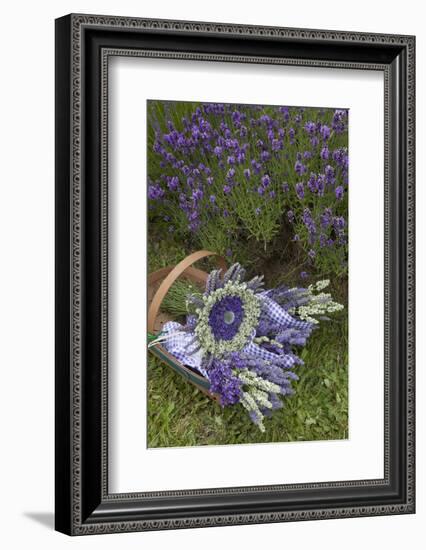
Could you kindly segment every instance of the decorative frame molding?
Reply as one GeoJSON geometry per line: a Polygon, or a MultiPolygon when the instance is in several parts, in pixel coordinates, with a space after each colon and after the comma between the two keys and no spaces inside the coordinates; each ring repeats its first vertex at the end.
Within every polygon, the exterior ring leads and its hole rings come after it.
{"type": "Polygon", "coordinates": [[[415,39],[411,36],[386,35],[314,30],[84,15],[69,15],[56,21],[56,417],[56,529],[72,535],[317,519],[410,513],[414,513],[414,301],[415,39]],[[146,57],[363,69],[383,71],[385,80],[385,405],[384,480],[373,480],[147,493],[108,494],[107,454],[108,356],[107,350],[108,292],[108,168],[107,132],[108,116],[108,58],[119,55],[146,57]],[[176,508],[176,497],[187,499],[187,509],[176,508]],[[211,38],[209,47],[202,44],[205,37],[211,38]]]}

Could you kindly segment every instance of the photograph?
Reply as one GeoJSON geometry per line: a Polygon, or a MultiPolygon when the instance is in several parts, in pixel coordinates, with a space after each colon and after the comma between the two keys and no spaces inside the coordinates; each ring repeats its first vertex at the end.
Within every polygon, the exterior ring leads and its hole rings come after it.
{"type": "Polygon", "coordinates": [[[288,8],[268,24],[213,22],[179,11],[178,19],[164,10],[164,18],[80,13],[59,14],[55,21],[55,530],[71,536],[140,532],[260,524],[294,524],[330,519],[338,541],[348,540],[347,519],[415,514],[415,75],[416,36],[400,12],[393,28],[376,12],[377,29],[367,30],[361,15],[350,25],[343,11],[317,7],[311,25],[288,18],[288,8]]]}
{"type": "Polygon", "coordinates": [[[350,252],[348,206],[349,182],[349,110],[343,106],[329,107],[212,103],[149,99],[147,105],[148,324],[147,444],[149,448],[349,439],[348,403],[348,258],[350,252]]]}

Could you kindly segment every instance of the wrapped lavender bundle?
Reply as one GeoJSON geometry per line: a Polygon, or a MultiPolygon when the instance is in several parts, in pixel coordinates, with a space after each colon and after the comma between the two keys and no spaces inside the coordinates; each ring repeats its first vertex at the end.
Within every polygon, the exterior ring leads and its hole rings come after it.
{"type": "Polygon", "coordinates": [[[173,321],[165,324],[161,333],[150,345],[161,343],[167,351],[182,363],[194,369],[210,381],[210,392],[219,395],[221,406],[240,405],[246,409],[251,419],[261,431],[265,431],[264,418],[283,406],[283,398],[293,393],[292,382],[298,379],[293,367],[304,363],[294,350],[304,346],[321,319],[327,318],[326,314],[341,310],[343,306],[333,301],[330,294],[322,293],[330,281],[320,281],[306,289],[281,287],[268,290],[263,289],[263,275],[244,283],[245,271],[238,263],[233,265],[222,275],[220,270],[211,271],[203,295],[190,295],[187,300],[188,314],[184,325],[173,321]]]}

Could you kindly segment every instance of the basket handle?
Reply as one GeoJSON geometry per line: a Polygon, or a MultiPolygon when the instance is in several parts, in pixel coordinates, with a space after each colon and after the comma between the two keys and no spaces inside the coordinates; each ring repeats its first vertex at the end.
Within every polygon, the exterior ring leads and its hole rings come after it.
{"type": "Polygon", "coordinates": [[[163,268],[150,274],[148,278],[148,283],[153,283],[167,275],[162,282],[153,298],[148,311],[148,331],[153,333],[156,319],[163,300],[173,283],[184,273],[191,276],[191,278],[198,282],[203,283],[207,280],[208,274],[203,271],[191,267],[192,264],[203,258],[210,256],[217,256],[217,260],[218,266],[226,272],[227,266],[224,258],[216,253],[205,250],[201,250],[193,253],[185,258],[175,266],[163,268]]]}

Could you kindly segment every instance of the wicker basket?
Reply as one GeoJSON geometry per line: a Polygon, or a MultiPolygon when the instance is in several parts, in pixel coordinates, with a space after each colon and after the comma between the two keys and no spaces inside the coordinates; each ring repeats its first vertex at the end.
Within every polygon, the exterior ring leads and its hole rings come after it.
{"type": "MultiPolygon", "coordinates": [[[[148,333],[155,335],[161,332],[163,324],[173,319],[165,313],[161,311],[161,304],[169,289],[178,278],[184,277],[203,288],[204,288],[208,275],[207,273],[199,269],[192,267],[192,264],[203,258],[210,256],[217,256],[217,262],[219,267],[226,271],[227,267],[224,258],[215,253],[203,250],[192,253],[175,266],[166,267],[151,273],[148,277],[148,333]]],[[[210,383],[205,377],[190,367],[180,362],[173,356],[160,344],[149,347],[149,351],[194,385],[201,391],[214,400],[218,400],[217,395],[210,392],[210,383]]]]}

